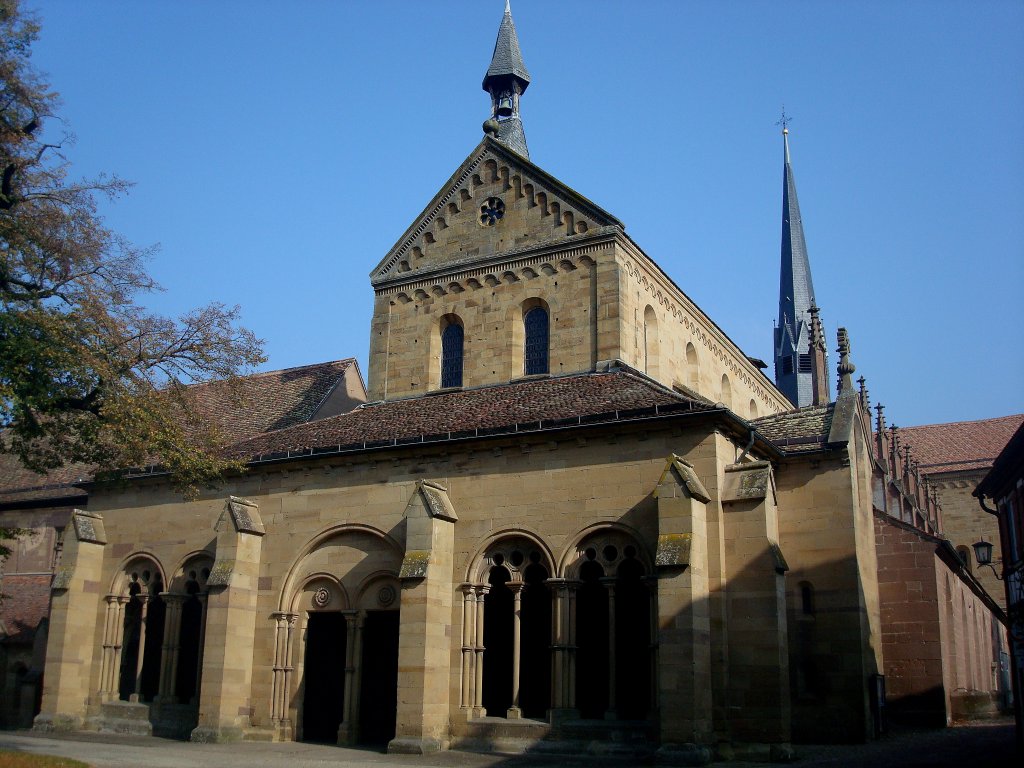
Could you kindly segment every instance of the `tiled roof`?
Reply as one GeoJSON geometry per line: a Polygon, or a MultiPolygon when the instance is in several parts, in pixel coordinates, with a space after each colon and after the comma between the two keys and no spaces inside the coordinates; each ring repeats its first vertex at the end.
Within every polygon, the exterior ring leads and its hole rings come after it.
{"type": "MultiPolygon", "coordinates": [[[[308,421],[354,365],[354,358],[340,360],[256,374],[240,378],[235,386],[229,386],[224,382],[214,382],[195,386],[194,390],[200,397],[200,408],[220,429],[229,445],[265,432],[285,428],[308,421]]],[[[84,465],[63,467],[43,475],[24,469],[15,456],[0,453],[0,505],[49,498],[84,497],[84,493],[68,487],[71,483],[91,477],[91,468],[84,465]]]]}
{"type": "Polygon", "coordinates": [[[999,418],[901,428],[896,431],[901,445],[910,444],[912,455],[919,463],[924,474],[970,470],[991,467],[994,460],[1024,421],[1024,413],[999,418]]]}
{"type": "Polygon", "coordinates": [[[755,419],[751,422],[762,435],[788,452],[813,449],[822,446],[826,443],[831,427],[835,404],[831,403],[825,406],[811,406],[755,419]]]}
{"type": "Polygon", "coordinates": [[[474,436],[485,434],[653,415],[664,412],[709,410],[713,407],[690,399],[654,383],[630,369],[624,368],[605,373],[591,373],[552,378],[527,380],[506,384],[456,391],[444,391],[419,397],[365,405],[345,414],[258,436],[232,447],[232,454],[245,459],[316,450],[357,448],[474,436]]]}
{"type": "Polygon", "coordinates": [[[308,421],[342,379],[355,360],[351,359],[335,361],[257,374],[238,379],[237,388],[226,386],[223,381],[200,385],[194,389],[200,394],[202,409],[219,427],[230,444],[268,431],[280,429],[308,421]]]}
{"type": "Polygon", "coordinates": [[[7,643],[30,644],[40,623],[48,615],[51,580],[50,574],[40,574],[26,575],[17,574],[0,577],[0,592],[4,596],[0,604],[0,641],[7,643]]]}

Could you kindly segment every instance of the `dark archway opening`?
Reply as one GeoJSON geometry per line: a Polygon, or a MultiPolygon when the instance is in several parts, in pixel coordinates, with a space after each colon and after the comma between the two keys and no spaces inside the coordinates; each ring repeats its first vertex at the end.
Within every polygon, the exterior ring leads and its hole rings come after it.
{"type": "Polygon", "coordinates": [[[124,609],[122,644],[122,651],[119,678],[119,699],[127,701],[135,691],[136,676],[142,615],[142,603],[139,597],[141,590],[141,585],[136,582],[131,582],[128,589],[130,597],[124,609]]]}
{"type": "MultiPolygon", "coordinates": [[[[159,692],[159,681],[161,665],[166,607],[164,600],[154,593],[149,599],[146,611],[146,629],[142,671],[139,687],[139,701],[152,702],[159,692]]],[[[157,582],[153,592],[157,592],[162,589],[162,585],[157,582]]]]}
{"type": "Polygon", "coordinates": [[[643,581],[644,567],[635,557],[635,550],[631,547],[626,547],[626,558],[618,567],[615,599],[616,611],[616,672],[617,712],[620,719],[637,720],[645,719],[650,715],[651,683],[650,593],[643,581]]]}
{"type": "Polygon", "coordinates": [[[530,559],[537,558],[525,569],[524,576],[525,587],[521,597],[521,655],[520,682],[520,707],[525,718],[545,718],[550,705],[551,683],[551,595],[546,583],[549,575],[545,567],[539,563],[539,555],[533,552],[530,559]]]}
{"type": "Polygon", "coordinates": [[[337,744],[338,730],[342,720],[344,701],[346,649],[347,638],[345,617],[339,612],[310,613],[307,626],[304,666],[304,690],[302,716],[302,741],[337,744]]]}
{"type": "MultiPolygon", "coordinates": [[[[146,599],[145,612],[143,602],[143,586],[134,576],[128,587],[129,599],[124,612],[121,661],[119,673],[119,699],[128,701],[137,692],[139,701],[147,702],[152,701],[158,692],[163,640],[165,605],[157,593],[163,588],[158,578],[146,599]],[[146,632],[144,647],[140,648],[144,611],[146,632]],[[139,653],[143,653],[141,674],[137,680],[139,653]]],[[[145,572],[144,577],[148,579],[149,573],[145,572]]]]}
{"type": "Polygon", "coordinates": [[[581,566],[579,573],[581,584],[577,590],[576,605],[576,703],[583,719],[603,719],[608,707],[609,646],[608,642],[609,626],[608,595],[607,590],[600,580],[604,575],[604,570],[596,560],[596,552],[592,547],[585,551],[586,559],[581,566]]]}
{"type": "Polygon", "coordinates": [[[397,710],[398,659],[399,641],[399,611],[369,611],[364,622],[359,719],[359,742],[371,745],[383,745],[394,738],[397,710]]]}
{"type": "Polygon", "coordinates": [[[491,568],[489,578],[490,590],[484,600],[484,659],[482,703],[488,716],[505,717],[512,702],[512,674],[514,595],[507,585],[511,578],[509,571],[499,563],[491,568]]]}
{"type": "Polygon", "coordinates": [[[175,684],[175,694],[178,701],[185,704],[190,704],[196,695],[203,606],[198,597],[199,586],[196,581],[191,580],[186,583],[186,591],[189,596],[183,603],[181,609],[179,640],[179,653],[175,684]]]}

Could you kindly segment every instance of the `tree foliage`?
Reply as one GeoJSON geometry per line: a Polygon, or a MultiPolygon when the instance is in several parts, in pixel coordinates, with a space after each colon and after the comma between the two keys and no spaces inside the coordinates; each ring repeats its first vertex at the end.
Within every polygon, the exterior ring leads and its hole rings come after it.
{"type": "Polygon", "coordinates": [[[59,99],[28,59],[39,25],[19,11],[18,0],[0,0],[0,427],[0,451],[17,454],[25,465],[42,472],[74,461],[109,469],[159,463],[171,472],[183,488],[192,489],[216,479],[227,466],[217,455],[218,432],[200,416],[193,383],[232,379],[263,360],[260,340],[237,324],[239,309],[214,303],[172,319],[149,312],[140,300],[159,288],[144,268],[151,252],[136,247],[108,228],[99,212],[99,202],[123,195],[130,185],[115,176],[81,180],[73,177],[67,152],[73,141],[56,114],[59,99]]]}

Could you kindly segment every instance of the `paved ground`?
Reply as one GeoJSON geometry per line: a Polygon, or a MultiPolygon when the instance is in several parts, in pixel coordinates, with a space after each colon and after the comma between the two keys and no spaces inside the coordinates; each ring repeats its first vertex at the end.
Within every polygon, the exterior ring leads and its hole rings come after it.
{"type": "MultiPolygon", "coordinates": [[[[484,755],[453,751],[426,756],[398,756],[372,751],[296,743],[246,743],[227,745],[195,744],[155,738],[137,738],[93,733],[53,736],[24,732],[0,732],[0,749],[73,757],[98,768],[287,768],[354,768],[364,766],[380,768],[430,768],[441,766],[456,768],[527,768],[531,766],[585,765],[589,768],[630,766],[636,762],[626,758],[596,758],[592,756],[561,756],[557,757],[484,755]]],[[[943,766],[1001,768],[1024,764],[1021,756],[1014,754],[1012,721],[1004,720],[940,730],[896,732],[875,743],[851,746],[798,746],[797,768],[939,768],[943,766]]],[[[767,764],[738,762],[728,764],[737,768],[750,768],[767,764]]]]}

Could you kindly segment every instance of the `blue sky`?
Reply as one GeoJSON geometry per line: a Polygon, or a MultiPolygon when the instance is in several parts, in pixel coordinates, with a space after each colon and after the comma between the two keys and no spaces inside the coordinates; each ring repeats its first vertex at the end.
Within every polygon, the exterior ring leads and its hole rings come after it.
{"type": "MultiPolygon", "coordinates": [[[[513,0],[512,9],[532,82],[521,104],[532,160],[624,221],[629,235],[749,354],[770,361],[773,320],[777,314],[783,142],[776,123],[783,104],[790,117],[792,157],[816,289],[834,368],[836,327],[849,328],[854,362],[891,422],[903,425],[984,418],[1024,411],[1024,2],[685,2],[681,0],[513,0]]],[[[103,208],[109,224],[139,245],[160,244],[150,269],[166,289],[150,305],[172,315],[211,300],[242,304],[245,323],[265,340],[270,370],[354,355],[365,373],[372,299],[368,274],[479,140],[490,102],[481,87],[504,6],[503,0],[332,2],[89,2],[22,0],[43,22],[33,61],[63,96],[62,116],[79,138],[70,154],[80,175],[110,172],[137,182],[130,196],[103,208]]]]}

